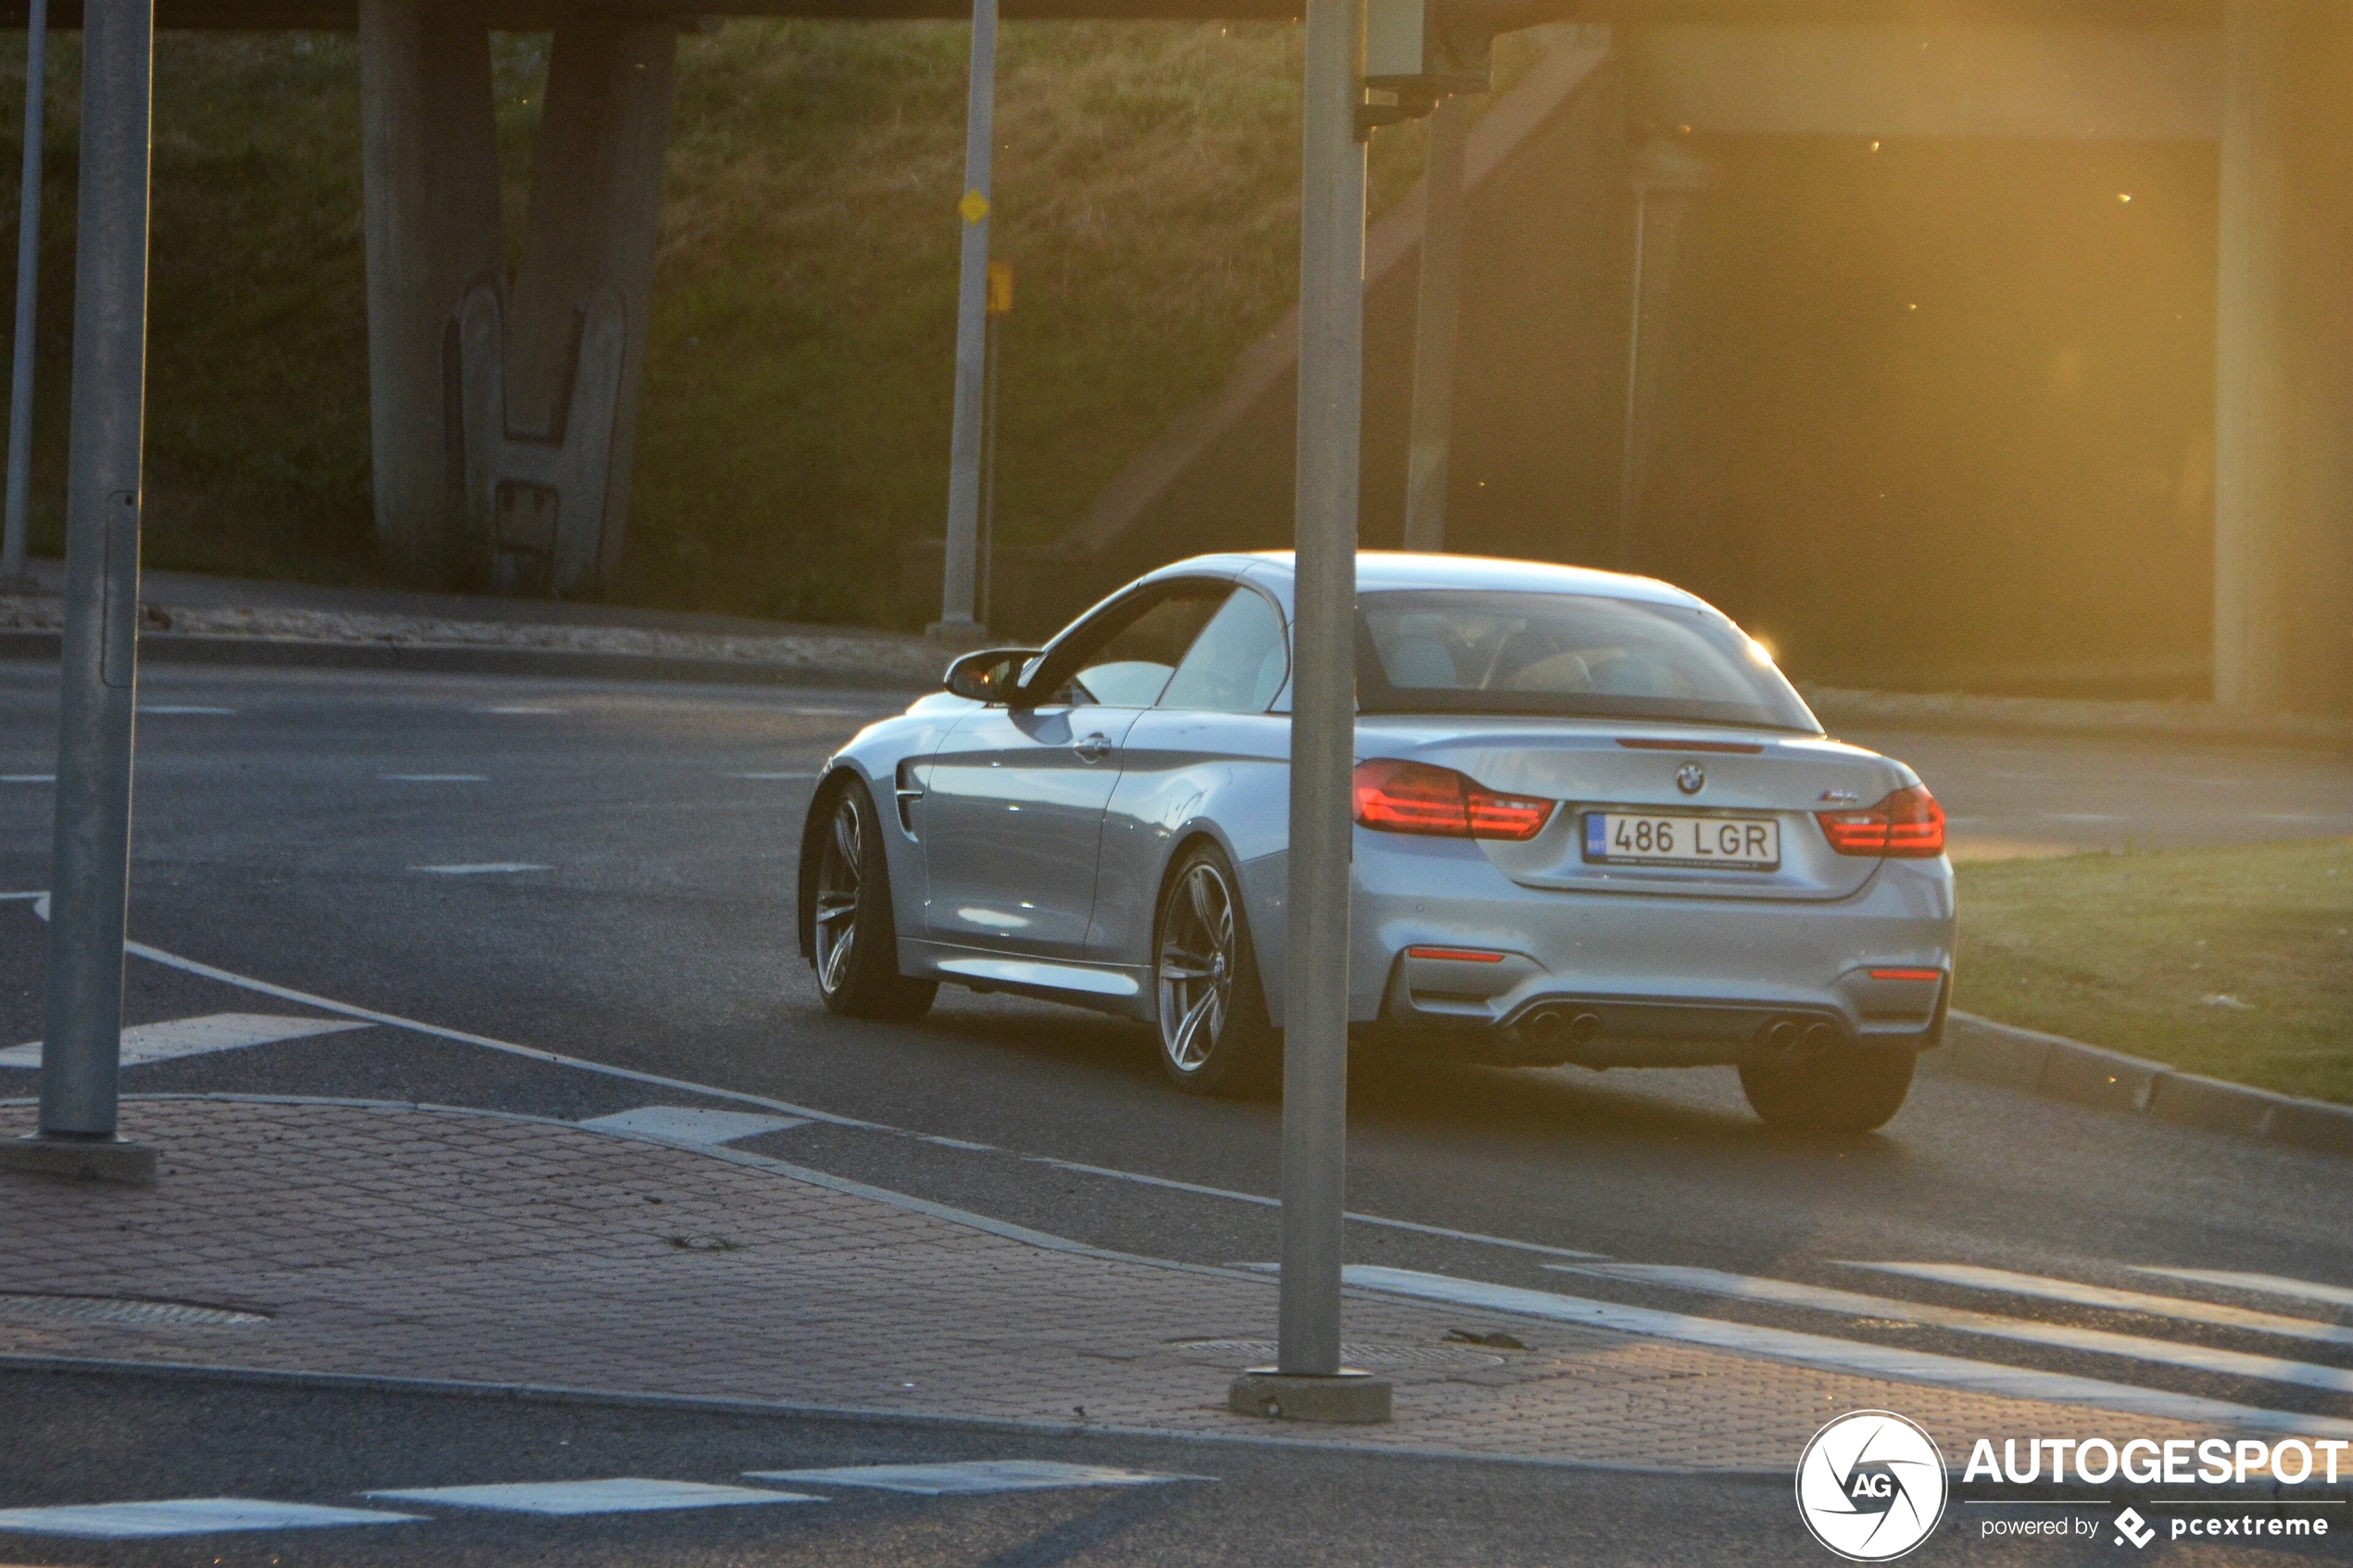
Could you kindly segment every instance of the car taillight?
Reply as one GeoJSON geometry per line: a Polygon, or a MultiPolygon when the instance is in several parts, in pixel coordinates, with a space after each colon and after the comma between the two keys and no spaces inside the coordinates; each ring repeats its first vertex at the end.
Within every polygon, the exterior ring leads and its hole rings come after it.
{"type": "Polygon", "coordinates": [[[1925,785],[1916,785],[1895,791],[1871,808],[1816,813],[1831,847],[1841,855],[1899,858],[1932,858],[1945,851],[1945,815],[1925,785]]]}
{"type": "Polygon", "coordinates": [[[1359,824],[1381,831],[1429,835],[1526,841],[1540,833],[1552,814],[1554,802],[1539,798],[1504,795],[1486,790],[1460,771],[1434,765],[1394,759],[1375,759],[1359,764],[1353,773],[1354,819],[1359,824]]]}

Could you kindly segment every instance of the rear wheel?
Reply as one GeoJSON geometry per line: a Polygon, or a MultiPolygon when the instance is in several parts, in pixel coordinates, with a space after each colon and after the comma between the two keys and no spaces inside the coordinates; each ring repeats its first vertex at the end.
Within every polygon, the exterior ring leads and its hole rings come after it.
{"type": "Polygon", "coordinates": [[[1892,1119],[1907,1097],[1918,1057],[1913,1050],[1840,1044],[1805,1060],[1780,1061],[1759,1059],[1744,1060],[1739,1068],[1743,1091],[1754,1110],[1769,1125],[1801,1133],[1855,1135],[1875,1130],[1892,1119]]]}
{"type": "Polygon", "coordinates": [[[920,1018],[932,1007],[937,983],[906,978],[897,968],[895,920],[879,822],[865,786],[853,776],[835,790],[814,846],[812,958],[823,999],[829,1010],[844,1016],[900,1020],[920,1018]]]}
{"type": "Polygon", "coordinates": [[[1173,1084],[1189,1093],[1247,1095],[1270,1093],[1279,1086],[1280,1040],[1269,1020],[1236,877],[1225,856],[1213,844],[1202,843],[1185,852],[1166,882],[1155,930],[1157,1010],[1162,1065],[1173,1084]]]}

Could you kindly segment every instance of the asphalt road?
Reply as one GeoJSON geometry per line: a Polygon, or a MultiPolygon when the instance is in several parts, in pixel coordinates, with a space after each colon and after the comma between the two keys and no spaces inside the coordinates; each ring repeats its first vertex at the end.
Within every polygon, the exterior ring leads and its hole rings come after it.
{"type": "MultiPolygon", "coordinates": [[[[157,670],[143,678],[132,935],[171,955],[413,1020],[863,1120],[774,1133],[746,1148],[1124,1251],[1219,1263],[1274,1256],[1277,1110],[1268,1105],[1189,1099],[1164,1087],[1145,1029],[1047,1005],[950,992],[921,1024],[849,1023],[825,1014],[791,940],[793,855],[812,772],[881,700],[864,693],[610,685],[307,671],[157,670]]],[[[1349,1181],[1352,1210],[1436,1230],[1353,1224],[1350,1259],[1898,1345],[2284,1410],[2353,1417],[2348,1395],[2169,1364],[1709,1297],[1654,1283],[1563,1278],[1524,1243],[1909,1298],[2270,1354],[2278,1344],[2233,1329],[1859,1274],[1842,1259],[1967,1263],[2147,1291],[2146,1266],[2239,1271],[2353,1286],[2353,1165],[1926,1077],[1886,1133],[1815,1144],[1768,1133],[1745,1110],[1731,1073],[1518,1073],[1364,1062],[1353,1073],[1349,1181]]],[[[1954,814],[2001,840],[2097,844],[2121,815],[2144,844],[2352,831],[2353,769],[2312,756],[1871,736],[1918,765],[1954,814]]],[[[1574,1542],[1610,1561],[1732,1561],[1790,1538],[1778,1494],[1770,1537],[1745,1523],[1766,1493],[1667,1481],[1609,1537],[1579,1535],[1612,1486],[1543,1470],[1334,1458],[1329,1515],[1363,1523],[1335,1561],[1534,1561],[1574,1542]]],[[[848,1548],[926,1561],[1245,1561],[1254,1519],[1287,1504],[1280,1483],[1235,1459],[1212,1500],[1020,1502],[963,1534],[875,1505],[694,1530],[675,1521],[614,1538],[686,1561],[792,1561],[848,1548]],[[1121,1520],[1095,1536],[1067,1522],[1100,1507],[1121,1520]]],[[[391,1027],[128,1069],[126,1093],[206,1088],[409,1098],[576,1117],[648,1103],[643,1087],[391,1027]]],[[[408,1484],[358,1450],[377,1415],[313,1445],[299,1434],[333,1414],[277,1393],[104,1388],[82,1390],[88,1410],[221,1408],[238,1436],[203,1462],[318,1464],[319,1487],[408,1484]]],[[[0,894],[46,885],[55,676],[0,668],[0,894]]],[[[382,1403],[384,1440],[461,1461],[510,1449],[510,1427],[554,1416],[382,1403]]],[[[41,925],[26,901],[0,902],[0,1047],[40,1035],[41,925]]],[[[132,1023],[254,1007],[251,994],[154,961],[133,960],[126,983],[132,1023]]],[[[657,1438],[718,1476],[752,1447],[817,1443],[799,1428],[749,1441],[683,1418],[657,1438]]],[[[416,1551],[441,1561],[528,1556],[522,1539],[487,1527],[416,1551]]],[[[55,1472],[19,1468],[46,1449],[0,1435],[0,1491],[41,1494],[55,1472]]],[[[0,1399],[69,1435],[71,1406],[11,1377],[0,1399]]],[[[2331,1311],[2173,1283],[2166,1291],[2274,1311],[2331,1311]]],[[[2353,1350],[2298,1345],[2303,1361],[2353,1368],[2353,1350]]],[[[31,1093],[33,1073],[0,1067],[0,1098],[31,1093]]],[[[341,1533],[333,1553],[401,1552],[341,1533]]],[[[157,1475],[203,1457],[153,1449],[157,1475]]]]}

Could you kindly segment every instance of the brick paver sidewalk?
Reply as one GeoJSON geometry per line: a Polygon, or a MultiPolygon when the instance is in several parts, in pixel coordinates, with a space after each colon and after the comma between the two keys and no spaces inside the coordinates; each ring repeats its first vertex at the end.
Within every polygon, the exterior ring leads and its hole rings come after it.
{"type": "Polygon", "coordinates": [[[1351,1297],[1350,1345],[1396,1383],[1396,1423],[1380,1428],[1307,1427],[1231,1415],[1223,1401],[1231,1373],[1264,1356],[1277,1305],[1271,1280],[1031,1244],[891,1200],[838,1191],[741,1160],[526,1118],[346,1103],[139,1099],[125,1102],[125,1133],[159,1148],[167,1174],[150,1190],[0,1175],[0,1353],[547,1386],[1174,1432],[1263,1436],[1694,1470],[1786,1470],[1819,1424],[1847,1408],[1895,1408],[1951,1443],[1968,1435],[2203,1436],[2173,1423],[1869,1379],[1679,1344],[1382,1298],[1351,1297]],[[139,1298],[233,1310],[246,1321],[190,1322],[29,1297],[139,1298]],[[1509,1333],[1530,1348],[1496,1351],[1448,1341],[1450,1329],[1509,1333]]]}

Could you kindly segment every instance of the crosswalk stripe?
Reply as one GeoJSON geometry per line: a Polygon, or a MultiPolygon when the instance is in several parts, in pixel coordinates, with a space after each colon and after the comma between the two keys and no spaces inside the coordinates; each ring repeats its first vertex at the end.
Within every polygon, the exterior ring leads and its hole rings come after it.
{"type": "Polygon", "coordinates": [[[748,1479],[768,1482],[866,1487],[927,1496],[971,1495],[1028,1490],[1158,1485],[1184,1481],[1214,1481],[1216,1477],[1141,1472],[1111,1467],[1038,1461],[1001,1460],[924,1464],[875,1465],[745,1473],[748,1479]]]}
{"type": "Polygon", "coordinates": [[[2240,1405],[2202,1397],[1903,1348],[1379,1266],[1351,1265],[1342,1272],[1346,1285],[1379,1292],[1684,1343],[1858,1374],[2007,1397],[2174,1419],[2231,1430],[2259,1431],[2309,1436],[2353,1438],[2353,1421],[2240,1405]]]}
{"type": "Polygon", "coordinates": [[[1840,1261],[1837,1265],[2081,1306],[2120,1311],[2333,1345],[2353,1346],[2353,1329],[2305,1319],[2147,1293],[2103,1287],[2072,1281],[1969,1264],[1854,1261],[1840,1261]]]}
{"type": "Polygon", "coordinates": [[[559,1516],[667,1511],[754,1504],[813,1503],[827,1500],[815,1495],[692,1482],[630,1477],[563,1482],[499,1484],[368,1491],[363,1496],[393,1501],[559,1516]]]}
{"type": "MultiPolygon", "coordinates": [[[[371,1027],[365,1022],[275,1015],[221,1013],[130,1027],[120,1031],[120,1064],[127,1067],[226,1050],[371,1027]]],[[[42,1042],[34,1041],[0,1050],[0,1066],[36,1069],[41,1065],[42,1042]]]]}
{"type": "Polygon", "coordinates": [[[238,1531],[421,1522],[419,1515],[369,1510],[283,1503],[259,1499],[212,1498],[24,1508],[0,1511],[0,1530],[88,1539],[129,1539],[238,1531]]]}
{"type": "Polygon", "coordinates": [[[2216,1270],[2154,1267],[2136,1267],[2134,1272],[2239,1289],[2255,1293],[2283,1296],[2344,1306],[2353,1306],[2353,1287],[2328,1285],[2264,1273],[2216,1270]]]}
{"type": "Polygon", "coordinates": [[[1869,1295],[1694,1267],[1629,1264],[1547,1264],[1551,1270],[1866,1318],[1893,1320],[2072,1350],[2098,1353],[2222,1375],[2254,1378],[2338,1393],[2353,1393],[2353,1371],[2210,1348],[1869,1295]]]}
{"type": "Polygon", "coordinates": [[[581,1127],[699,1148],[717,1147],[766,1133],[810,1125],[809,1119],[676,1106],[652,1105],[582,1121],[581,1127]]]}

